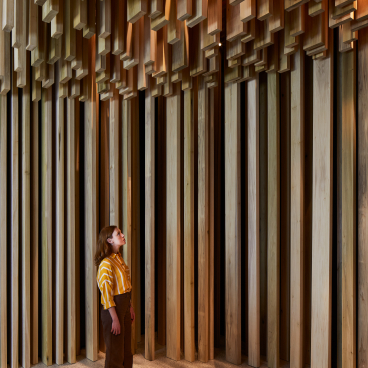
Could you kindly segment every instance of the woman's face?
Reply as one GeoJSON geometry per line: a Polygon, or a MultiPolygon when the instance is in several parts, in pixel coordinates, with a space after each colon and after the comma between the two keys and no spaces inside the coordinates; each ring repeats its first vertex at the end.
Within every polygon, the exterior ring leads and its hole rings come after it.
{"type": "Polygon", "coordinates": [[[112,246],[114,254],[118,252],[120,247],[126,244],[125,236],[124,235],[119,228],[116,228],[113,233],[111,238],[108,239],[109,242],[112,246]]]}

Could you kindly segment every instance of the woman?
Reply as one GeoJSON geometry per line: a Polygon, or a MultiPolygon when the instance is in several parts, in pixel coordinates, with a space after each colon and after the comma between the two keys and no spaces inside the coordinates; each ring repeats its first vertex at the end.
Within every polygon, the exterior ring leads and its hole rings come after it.
{"type": "Polygon", "coordinates": [[[119,248],[126,244],[125,237],[117,226],[109,226],[102,229],[99,235],[97,250],[95,257],[95,264],[98,266],[97,279],[98,286],[101,292],[101,302],[104,308],[101,312],[101,318],[103,326],[103,333],[106,346],[106,353],[105,368],[110,368],[121,367],[128,368],[132,367],[133,358],[131,351],[131,325],[135,319],[135,315],[131,299],[131,291],[132,287],[128,268],[119,252],[119,248]]]}

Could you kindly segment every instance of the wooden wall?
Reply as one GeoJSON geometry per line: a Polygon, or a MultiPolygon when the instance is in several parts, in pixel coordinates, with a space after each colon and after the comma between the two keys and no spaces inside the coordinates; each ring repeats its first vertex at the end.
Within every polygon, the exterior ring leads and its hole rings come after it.
{"type": "Polygon", "coordinates": [[[0,367],[29,367],[42,361],[45,365],[75,363],[80,353],[95,362],[105,349],[99,316],[101,308],[94,259],[99,230],[112,223],[122,228],[128,242],[122,253],[131,271],[136,319],[132,327],[132,353],[141,352],[147,360],[156,360],[156,349],[164,347],[168,359],[206,362],[221,357],[236,365],[279,367],[365,367],[368,360],[368,329],[367,174],[368,130],[366,124],[368,49],[368,8],[363,1],[198,0],[83,0],[0,0],[0,278],[0,367]]]}

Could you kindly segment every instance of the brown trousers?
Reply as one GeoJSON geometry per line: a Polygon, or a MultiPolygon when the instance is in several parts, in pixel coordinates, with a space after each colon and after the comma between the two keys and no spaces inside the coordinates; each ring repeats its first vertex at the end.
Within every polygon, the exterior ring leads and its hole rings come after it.
{"type": "Polygon", "coordinates": [[[112,320],[109,310],[101,310],[101,318],[103,326],[103,334],[106,347],[106,351],[105,368],[132,368],[133,358],[131,351],[131,327],[130,304],[130,292],[114,296],[117,315],[120,323],[121,331],[119,335],[115,335],[111,332],[112,326],[112,320]]]}

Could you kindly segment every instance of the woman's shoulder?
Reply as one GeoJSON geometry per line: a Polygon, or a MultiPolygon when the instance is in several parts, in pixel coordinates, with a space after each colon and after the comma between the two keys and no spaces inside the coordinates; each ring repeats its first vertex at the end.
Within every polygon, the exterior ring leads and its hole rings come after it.
{"type": "Polygon", "coordinates": [[[110,268],[112,267],[112,263],[110,259],[107,257],[105,257],[101,262],[99,266],[99,269],[103,268],[101,267],[106,267],[110,268]]]}

